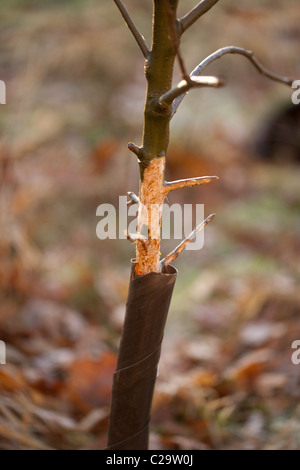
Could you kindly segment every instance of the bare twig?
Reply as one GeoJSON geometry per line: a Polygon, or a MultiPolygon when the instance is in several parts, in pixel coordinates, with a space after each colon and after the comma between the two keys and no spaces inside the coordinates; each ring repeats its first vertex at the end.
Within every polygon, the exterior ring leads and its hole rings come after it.
{"type": "MultiPolygon", "coordinates": [[[[237,54],[245,56],[254,66],[261,74],[274,81],[285,84],[291,86],[294,80],[294,79],[288,77],[284,77],[274,73],[268,70],[258,61],[254,55],[253,51],[247,50],[246,49],[234,46],[228,46],[220,49],[216,51],[204,59],[192,72],[190,76],[195,77],[199,76],[208,65],[227,54],[237,54]]],[[[186,93],[186,92],[178,96],[174,101],[172,107],[172,116],[175,114],[178,108],[186,93]]]]}
{"type": "Polygon", "coordinates": [[[209,183],[214,180],[220,179],[216,176],[203,176],[205,177],[200,177],[184,179],[174,181],[170,182],[165,182],[164,185],[166,190],[166,194],[173,190],[182,188],[186,187],[190,187],[207,183],[209,183]]]}
{"type": "Polygon", "coordinates": [[[130,242],[134,244],[138,241],[140,241],[145,247],[146,245],[148,240],[149,239],[144,236],[140,234],[131,234],[127,231],[124,232],[126,237],[130,242]]]}
{"type": "Polygon", "coordinates": [[[128,145],[128,149],[133,153],[140,159],[142,154],[142,152],[141,148],[137,146],[137,145],[132,142],[129,142],[128,145]]]}
{"type": "Polygon", "coordinates": [[[189,76],[188,72],[187,72],[183,58],[180,51],[179,44],[178,45],[177,52],[177,56],[178,60],[182,75],[182,77],[184,80],[188,80],[189,76]]]}
{"type": "Polygon", "coordinates": [[[139,199],[137,195],[135,193],[131,192],[127,192],[127,194],[130,199],[131,200],[127,202],[127,205],[130,206],[136,204],[140,203],[139,202],[139,199]]]}
{"type": "Polygon", "coordinates": [[[178,24],[180,33],[182,34],[184,32],[195,22],[203,15],[213,7],[219,0],[202,0],[199,4],[195,6],[192,10],[179,20],[178,24]]]}
{"type": "Polygon", "coordinates": [[[215,214],[211,214],[200,224],[194,229],[188,237],[184,240],[171,252],[160,262],[162,270],[164,268],[175,260],[186,247],[189,243],[193,241],[197,234],[215,217],[215,214]]]}
{"type": "Polygon", "coordinates": [[[132,19],[128,11],[121,0],[114,0],[115,3],[119,9],[128,27],[135,39],[143,54],[145,58],[148,58],[150,52],[146,44],[144,37],[141,35],[132,19]]]}
{"type": "Polygon", "coordinates": [[[200,75],[204,69],[210,64],[216,60],[227,54],[239,54],[244,56],[249,59],[258,71],[260,73],[270,79],[291,86],[294,80],[288,77],[284,77],[274,73],[265,68],[258,60],[254,55],[254,51],[244,49],[244,48],[233,46],[228,46],[220,49],[216,51],[209,56],[200,63],[193,71],[191,75],[196,76],[200,75]]]}
{"type": "Polygon", "coordinates": [[[202,77],[193,76],[187,80],[183,80],[174,88],[163,94],[159,99],[159,104],[162,106],[167,106],[171,104],[178,97],[187,93],[190,89],[194,88],[207,87],[213,87],[217,88],[224,85],[224,80],[220,78],[213,76],[200,76],[202,77]]]}

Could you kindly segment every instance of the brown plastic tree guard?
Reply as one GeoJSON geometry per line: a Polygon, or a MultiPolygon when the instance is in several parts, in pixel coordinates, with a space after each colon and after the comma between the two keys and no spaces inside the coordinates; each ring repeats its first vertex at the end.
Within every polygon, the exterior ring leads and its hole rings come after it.
{"type": "Polygon", "coordinates": [[[113,381],[112,403],[108,443],[108,449],[115,450],[138,450],[148,449],[149,427],[152,401],[165,324],[177,274],[177,270],[169,264],[162,273],[152,272],[148,274],[136,277],[133,262],[122,337],[120,346],[118,362],[113,381]]]}

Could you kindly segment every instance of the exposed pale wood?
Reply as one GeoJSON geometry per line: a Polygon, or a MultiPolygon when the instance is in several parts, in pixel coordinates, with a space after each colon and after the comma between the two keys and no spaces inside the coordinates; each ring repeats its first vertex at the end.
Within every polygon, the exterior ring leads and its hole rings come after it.
{"type": "Polygon", "coordinates": [[[163,182],[164,180],[165,158],[161,157],[152,160],[144,172],[144,176],[143,180],[140,184],[139,199],[140,201],[138,215],[138,223],[137,230],[139,235],[144,225],[148,227],[148,242],[146,246],[144,242],[138,239],[136,245],[136,258],[137,262],[136,271],[139,275],[151,272],[160,272],[160,233],[162,210],[164,199],[166,194],[163,182]]]}

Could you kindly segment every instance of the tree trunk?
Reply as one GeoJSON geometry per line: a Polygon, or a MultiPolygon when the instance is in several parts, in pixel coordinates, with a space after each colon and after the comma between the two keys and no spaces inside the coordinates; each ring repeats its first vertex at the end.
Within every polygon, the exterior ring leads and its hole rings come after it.
{"type": "Polygon", "coordinates": [[[170,35],[170,18],[175,24],[178,0],[167,0],[168,6],[161,0],[154,0],[153,31],[151,52],[145,62],[145,71],[147,82],[147,88],[144,115],[143,144],[138,150],[140,170],[140,183],[137,233],[141,233],[146,226],[148,238],[144,240],[138,240],[136,244],[136,259],[133,264],[124,325],[118,359],[117,369],[114,375],[108,446],[109,449],[147,449],[151,407],[164,328],[177,272],[173,267],[169,266],[162,273],[160,262],[160,235],[162,207],[166,194],[164,182],[165,158],[169,141],[169,129],[172,106],[159,106],[159,98],[171,88],[176,49],[170,35]]]}
{"type": "Polygon", "coordinates": [[[108,443],[108,449],[129,450],[140,450],[148,448],[148,441],[151,407],[164,329],[177,271],[169,265],[164,273],[151,273],[136,277],[135,270],[135,263],[133,263],[125,319],[116,372],[114,374],[112,402],[108,443]]]}

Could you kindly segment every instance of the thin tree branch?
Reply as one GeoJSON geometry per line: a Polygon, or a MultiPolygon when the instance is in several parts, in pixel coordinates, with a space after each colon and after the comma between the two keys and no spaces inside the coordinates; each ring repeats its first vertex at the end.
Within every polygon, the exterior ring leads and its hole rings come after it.
{"type": "MultiPolygon", "coordinates": [[[[233,46],[228,46],[220,49],[216,51],[207,57],[191,72],[190,77],[196,77],[200,75],[206,67],[216,60],[222,57],[227,54],[237,54],[245,56],[252,63],[259,73],[274,81],[285,84],[291,86],[294,80],[294,79],[288,77],[284,77],[274,73],[265,68],[258,60],[254,55],[253,51],[244,49],[244,48],[233,46]]],[[[186,92],[178,96],[174,101],[172,107],[172,118],[177,110],[186,93],[186,92]]]]}
{"type": "Polygon", "coordinates": [[[182,188],[187,187],[191,187],[203,184],[209,183],[214,180],[220,179],[216,176],[203,176],[205,177],[200,177],[184,179],[174,181],[170,182],[165,182],[164,184],[166,192],[166,194],[173,190],[182,188]]]}
{"type": "Polygon", "coordinates": [[[130,199],[131,200],[127,202],[127,205],[130,206],[135,204],[139,204],[139,199],[137,195],[135,193],[131,192],[127,192],[127,194],[130,199]]]}
{"type": "Polygon", "coordinates": [[[214,6],[219,0],[202,0],[199,4],[195,6],[192,10],[180,19],[178,23],[179,30],[181,34],[186,31],[189,27],[214,6]]]}
{"type": "Polygon", "coordinates": [[[146,44],[144,37],[141,35],[132,19],[128,11],[121,0],[114,0],[115,3],[119,9],[128,27],[135,39],[143,54],[145,58],[145,59],[149,57],[150,52],[146,44]]]}
{"type": "Polygon", "coordinates": [[[127,239],[133,244],[134,244],[138,241],[140,241],[146,248],[146,245],[148,241],[148,239],[144,236],[140,234],[131,234],[127,231],[124,232],[124,233],[127,239]]]}
{"type": "Polygon", "coordinates": [[[291,86],[294,80],[288,77],[284,77],[280,75],[274,73],[265,68],[258,60],[254,55],[253,51],[238,47],[233,46],[229,46],[220,49],[215,52],[202,61],[194,70],[191,75],[196,76],[200,75],[204,69],[210,64],[216,60],[220,58],[226,54],[239,54],[244,56],[250,60],[259,73],[274,81],[286,84],[291,86]]]}
{"type": "Polygon", "coordinates": [[[211,214],[200,224],[194,229],[188,237],[184,240],[171,252],[160,262],[162,270],[164,268],[175,260],[186,247],[189,243],[193,241],[197,234],[215,217],[215,214],[211,214]]]}
{"type": "Polygon", "coordinates": [[[142,149],[132,142],[129,142],[128,145],[128,149],[138,157],[138,159],[141,159],[142,155],[142,149]]]}
{"type": "Polygon", "coordinates": [[[187,93],[190,89],[194,88],[207,87],[213,87],[217,88],[224,85],[224,80],[220,78],[213,76],[203,76],[199,77],[195,76],[196,77],[191,77],[187,80],[183,80],[174,88],[168,91],[162,95],[159,99],[159,104],[162,106],[167,106],[171,104],[175,99],[183,94],[187,93]]]}

